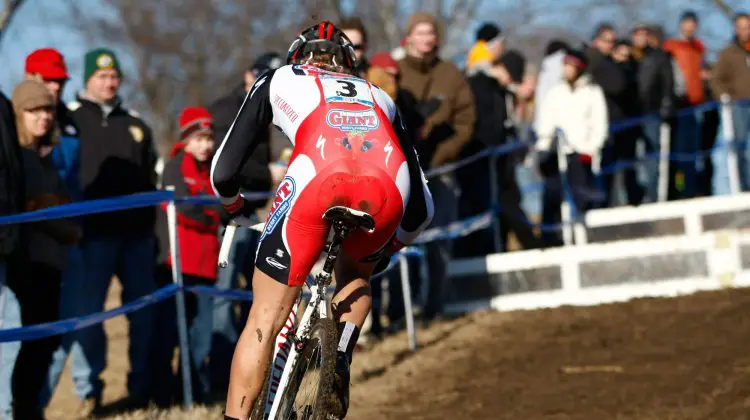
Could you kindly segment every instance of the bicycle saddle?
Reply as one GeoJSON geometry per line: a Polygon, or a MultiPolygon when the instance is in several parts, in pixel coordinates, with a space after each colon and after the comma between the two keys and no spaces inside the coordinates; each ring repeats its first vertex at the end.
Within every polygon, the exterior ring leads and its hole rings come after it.
{"type": "Polygon", "coordinates": [[[371,233],[375,230],[375,222],[373,217],[368,213],[342,206],[334,206],[325,211],[323,218],[330,222],[339,222],[343,224],[347,227],[352,230],[359,228],[371,233]]]}

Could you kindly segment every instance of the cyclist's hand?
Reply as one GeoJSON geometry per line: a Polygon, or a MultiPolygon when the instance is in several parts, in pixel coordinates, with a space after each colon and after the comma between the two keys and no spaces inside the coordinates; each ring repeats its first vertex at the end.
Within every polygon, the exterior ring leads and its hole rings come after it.
{"type": "Polygon", "coordinates": [[[221,213],[221,221],[223,225],[227,225],[231,221],[236,218],[241,217],[249,218],[253,213],[255,209],[244,197],[238,196],[236,200],[230,204],[222,204],[223,210],[221,213]]]}

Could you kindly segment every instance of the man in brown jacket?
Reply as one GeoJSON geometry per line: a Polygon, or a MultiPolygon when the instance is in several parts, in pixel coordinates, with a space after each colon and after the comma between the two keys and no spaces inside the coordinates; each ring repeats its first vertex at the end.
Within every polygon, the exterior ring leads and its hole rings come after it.
{"type": "MultiPolygon", "coordinates": [[[[716,98],[725,101],[745,101],[750,99],[750,15],[742,13],[735,16],[735,39],[725,48],[721,52],[714,69],[714,76],[712,82],[712,89],[716,98]]],[[[745,154],[740,152],[747,149],[750,144],[750,109],[747,105],[735,104],[732,108],[732,121],[721,121],[721,124],[731,123],[734,129],[734,139],[724,139],[722,129],[718,130],[720,138],[716,140],[718,145],[732,140],[739,151],[738,155],[741,189],[747,191],[750,187],[750,167],[745,154]]],[[[712,152],[712,160],[714,164],[713,185],[713,191],[715,195],[723,195],[731,193],[728,180],[727,155],[727,148],[720,147],[712,152]]]]}
{"type": "MultiPolygon", "coordinates": [[[[401,104],[408,131],[413,133],[415,144],[422,166],[427,170],[456,160],[461,150],[471,137],[475,120],[474,98],[467,82],[462,74],[453,64],[441,60],[438,56],[440,37],[438,23],[435,17],[426,13],[418,12],[409,19],[405,47],[407,54],[400,62],[401,74],[400,83],[406,97],[405,102],[413,102],[412,106],[401,104]]],[[[447,264],[450,257],[450,243],[433,243],[428,246],[429,276],[429,290],[424,312],[425,320],[430,320],[441,313],[447,273],[447,264]]],[[[458,203],[454,175],[450,173],[429,179],[429,184],[435,205],[435,213],[432,223],[433,227],[444,226],[456,220],[458,203]]],[[[481,183],[489,180],[476,180],[481,183]]]]}

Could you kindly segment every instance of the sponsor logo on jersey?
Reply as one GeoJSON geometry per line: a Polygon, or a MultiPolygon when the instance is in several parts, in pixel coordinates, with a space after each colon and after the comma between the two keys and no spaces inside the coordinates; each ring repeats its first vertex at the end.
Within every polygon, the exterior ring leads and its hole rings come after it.
{"type": "Polygon", "coordinates": [[[287,102],[278,95],[275,95],[274,101],[274,105],[282,112],[286,115],[290,122],[294,123],[299,117],[297,113],[288,102],[287,102]]]}
{"type": "Polygon", "coordinates": [[[262,235],[261,240],[269,233],[273,231],[284,216],[291,208],[291,202],[295,195],[296,189],[296,185],[294,181],[291,177],[287,176],[282,181],[278,188],[271,207],[266,225],[262,235]]]}
{"type": "Polygon", "coordinates": [[[356,111],[339,109],[332,109],[327,114],[326,121],[329,126],[347,132],[366,132],[374,130],[379,127],[379,120],[376,114],[373,110],[356,111]]]}

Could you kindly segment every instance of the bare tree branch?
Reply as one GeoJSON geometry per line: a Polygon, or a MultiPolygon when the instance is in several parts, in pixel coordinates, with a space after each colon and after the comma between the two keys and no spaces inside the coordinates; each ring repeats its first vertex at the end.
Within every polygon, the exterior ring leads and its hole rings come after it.
{"type": "Polygon", "coordinates": [[[5,30],[12,20],[16,15],[20,7],[24,2],[24,0],[4,0],[4,10],[0,14],[0,41],[5,33],[5,30]]]}
{"type": "Polygon", "coordinates": [[[727,18],[732,19],[735,13],[735,11],[733,7],[728,4],[725,0],[711,0],[712,3],[718,8],[720,12],[726,16],[727,18]]]}

